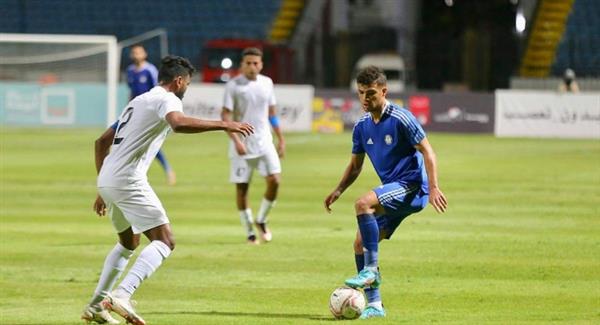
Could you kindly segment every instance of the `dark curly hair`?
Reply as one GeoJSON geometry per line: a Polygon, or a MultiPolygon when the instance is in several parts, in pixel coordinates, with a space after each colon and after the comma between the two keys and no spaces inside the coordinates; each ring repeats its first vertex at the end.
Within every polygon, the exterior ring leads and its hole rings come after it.
{"type": "Polygon", "coordinates": [[[161,59],[161,65],[159,70],[159,74],[158,78],[160,83],[169,83],[174,79],[179,76],[184,76],[188,75],[191,77],[195,70],[189,60],[183,57],[172,55],[168,55],[161,59]]]}
{"type": "Polygon", "coordinates": [[[378,85],[384,85],[387,83],[387,79],[383,71],[379,68],[375,66],[368,66],[358,72],[356,80],[358,84],[367,85],[371,85],[374,81],[378,85]]]}

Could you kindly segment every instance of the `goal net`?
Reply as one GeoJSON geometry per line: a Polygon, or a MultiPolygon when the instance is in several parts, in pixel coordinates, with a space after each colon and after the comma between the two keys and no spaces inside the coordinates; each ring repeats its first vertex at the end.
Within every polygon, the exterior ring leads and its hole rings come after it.
{"type": "Polygon", "coordinates": [[[78,126],[93,125],[107,125],[116,119],[120,51],[115,36],[81,35],[26,34],[0,34],[0,123],[7,125],[74,125],[78,126]]]}

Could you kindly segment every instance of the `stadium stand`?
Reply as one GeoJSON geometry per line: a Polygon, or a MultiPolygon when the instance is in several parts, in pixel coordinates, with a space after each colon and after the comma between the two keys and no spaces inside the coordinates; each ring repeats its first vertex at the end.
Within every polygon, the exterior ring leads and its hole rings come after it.
{"type": "Polygon", "coordinates": [[[187,57],[196,63],[201,54],[202,46],[207,40],[219,38],[234,38],[267,39],[271,30],[271,26],[282,4],[282,0],[256,0],[252,1],[238,0],[203,1],[111,0],[100,1],[81,1],[59,0],[50,1],[38,0],[21,1],[17,0],[4,0],[0,14],[0,33],[46,33],[69,34],[114,34],[120,40],[128,38],[159,27],[165,28],[169,34],[170,52],[187,57]]]}
{"type": "Polygon", "coordinates": [[[534,22],[528,38],[527,45],[520,69],[520,76],[525,77],[548,77],[552,63],[554,60],[557,46],[565,29],[565,23],[570,11],[571,11],[573,0],[539,0],[534,22]]]}
{"type": "Polygon", "coordinates": [[[570,15],[568,18],[566,29],[559,44],[554,63],[552,67],[552,75],[561,76],[565,69],[570,68],[574,70],[578,77],[596,77],[600,76],[600,1],[594,0],[576,0],[574,4],[570,15]]]}

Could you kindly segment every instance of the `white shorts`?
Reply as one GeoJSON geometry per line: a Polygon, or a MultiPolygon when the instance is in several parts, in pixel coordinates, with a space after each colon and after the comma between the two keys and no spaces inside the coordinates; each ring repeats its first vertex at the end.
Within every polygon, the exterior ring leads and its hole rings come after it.
{"type": "Polygon", "coordinates": [[[271,175],[281,173],[281,165],[279,157],[274,145],[270,145],[263,156],[259,156],[254,158],[245,158],[238,156],[230,157],[231,164],[230,165],[230,182],[238,184],[241,183],[249,183],[252,177],[253,170],[257,169],[261,176],[265,177],[271,175]]]}
{"type": "Polygon", "coordinates": [[[108,214],[117,233],[120,233],[131,227],[134,234],[139,234],[156,227],[164,224],[168,224],[169,220],[163,207],[159,199],[148,183],[144,185],[128,188],[99,187],[98,192],[106,203],[108,210],[108,214]]]}

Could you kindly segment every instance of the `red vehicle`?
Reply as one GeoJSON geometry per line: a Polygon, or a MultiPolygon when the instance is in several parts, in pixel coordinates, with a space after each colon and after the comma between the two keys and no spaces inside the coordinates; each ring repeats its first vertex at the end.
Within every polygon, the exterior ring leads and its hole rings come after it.
{"type": "Polygon", "coordinates": [[[234,39],[218,39],[209,41],[205,44],[202,54],[201,65],[203,82],[214,82],[221,83],[226,82],[237,75],[239,72],[239,66],[243,49],[249,47],[257,47],[263,51],[263,69],[261,73],[272,78],[275,83],[293,83],[293,54],[292,50],[284,46],[271,44],[260,40],[234,39]]]}

